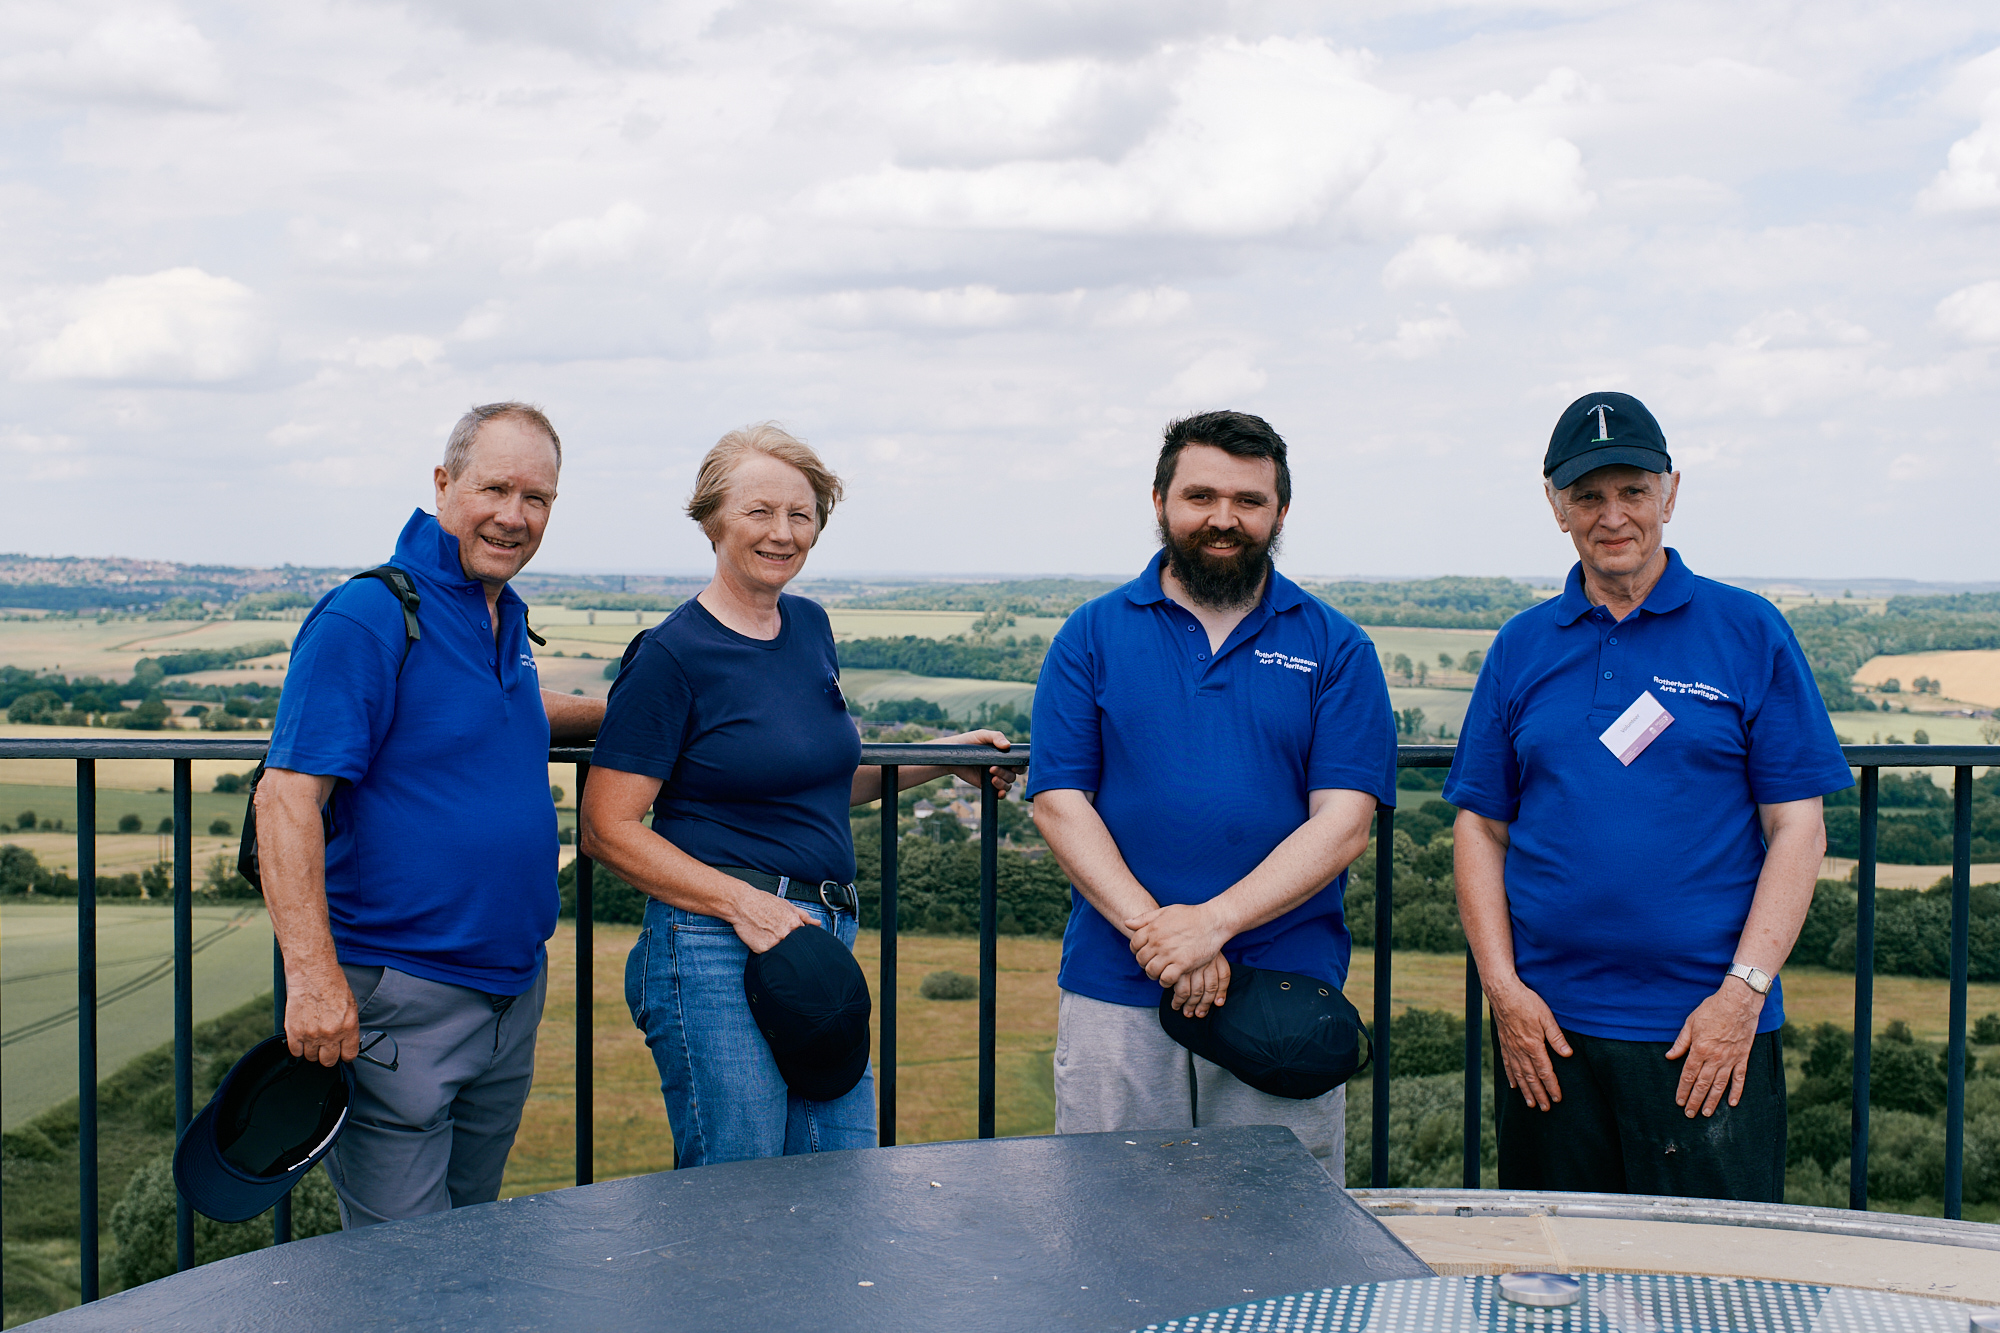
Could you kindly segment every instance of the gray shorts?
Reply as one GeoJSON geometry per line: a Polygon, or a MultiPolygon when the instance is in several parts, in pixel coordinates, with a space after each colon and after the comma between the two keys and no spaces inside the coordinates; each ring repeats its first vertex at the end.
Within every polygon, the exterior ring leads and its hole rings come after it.
{"type": "Polygon", "coordinates": [[[396,1041],[398,1069],[392,1071],[361,1059],[352,1063],[358,1089],[349,1122],[324,1162],[339,1198],[343,1227],[350,1229],[496,1199],[532,1081],[536,1036],[545,997],[546,967],[526,994],[498,999],[478,990],[426,980],[392,968],[342,966],[359,1006],[362,1031],[384,1031],[396,1041]]]}
{"type": "Polygon", "coordinates": [[[1188,1051],[1165,1034],[1155,1008],[1111,1004],[1062,989],[1054,1065],[1057,1133],[1186,1129],[1220,1125],[1278,1124],[1291,1130],[1336,1181],[1345,1184],[1345,1087],[1307,1101],[1278,1097],[1253,1089],[1222,1068],[1188,1051]]]}

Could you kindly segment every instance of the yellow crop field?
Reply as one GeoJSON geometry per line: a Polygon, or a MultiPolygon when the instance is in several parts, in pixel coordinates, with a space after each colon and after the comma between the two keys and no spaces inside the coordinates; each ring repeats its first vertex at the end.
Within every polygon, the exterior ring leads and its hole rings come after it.
{"type": "MultiPolygon", "coordinates": [[[[1922,675],[1941,682],[1941,699],[1988,709],[2000,708],[2000,650],[1961,650],[1873,657],[1854,673],[1855,686],[1879,687],[1887,678],[1899,680],[1905,701],[1915,702],[1908,696],[1912,683],[1922,675]]],[[[1927,706],[1937,706],[1938,696],[1925,697],[1927,706]]]]}

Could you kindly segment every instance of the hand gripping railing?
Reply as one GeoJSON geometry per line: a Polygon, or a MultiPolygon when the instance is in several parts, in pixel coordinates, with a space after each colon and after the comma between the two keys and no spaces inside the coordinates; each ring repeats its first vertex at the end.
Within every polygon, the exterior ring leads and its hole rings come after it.
{"type": "MultiPolygon", "coordinates": [[[[177,1131],[184,1131],[192,1113],[192,759],[260,760],[265,738],[0,739],[0,758],[63,758],[76,763],[78,836],[77,951],[81,1290],[86,1301],[100,1293],[98,1178],[96,884],[96,767],[99,760],[166,759],[174,761],[174,1081],[177,1131]]],[[[1962,1204],[1970,905],[1970,818],[1973,767],[2000,764],[2000,746],[1845,746],[1847,761],[1861,771],[1855,1008],[1851,1207],[1865,1209],[1879,774],[1883,767],[1949,767],[1954,769],[1951,962],[1944,1208],[1948,1218],[1959,1218],[1962,1204]]],[[[1392,1038],[1394,863],[1392,810],[1376,815],[1376,894],[1372,1184],[1387,1187],[1392,1038]]],[[[892,794],[882,804],[880,1039],[877,1075],[881,1143],[896,1143],[897,1057],[897,865],[899,809],[892,794]]],[[[997,794],[987,785],[981,794],[980,983],[978,1134],[994,1136],[997,993],[997,794]]],[[[578,855],[576,929],[576,1180],[593,1180],[592,863],[578,855]]],[[[1482,1129],[1483,996],[1468,950],[1465,982],[1466,1052],[1463,1142],[1465,1185],[1478,1188],[1482,1129]]],[[[885,792],[893,793],[899,768],[916,764],[1027,766],[1030,748],[1023,744],[1004,754],[982,746],[864,745],[862,763],[882,768],[885,792]]],[[[1399,768],[1448,767],[1452,746],[1400,746],[1399,768]]],[[[591,751],[582,747],[552,749],[549,760],[576,765],[578,800],[588,780],[591,751]]],[[[176,1212],[178,1265],[193,1264],[191,1216],[184,1199],[176,1212]]],[[[274,1024],[282,1025],[284,986],[281,961],[274,956],[274,1024]]],[[[281,1205],[274,1218],[274,1240],[290,1239],[289,1207],[281,1205]]]]}

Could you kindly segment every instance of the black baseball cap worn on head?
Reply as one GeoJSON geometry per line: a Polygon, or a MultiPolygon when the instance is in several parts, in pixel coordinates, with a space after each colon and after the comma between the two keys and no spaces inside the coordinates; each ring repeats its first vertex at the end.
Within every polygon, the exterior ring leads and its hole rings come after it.
{"type": "Polygon", "coordinates": [[[220,1222],[245,1222],[272,1207],[327,1153],[346,1123],[356,1087],[351,1066],[341,1061],[330,1067],[291,1055],[284,1035],[274,1035],[251,1049],[227,1074],[213,1099],[195,1117],[175,1150],[174,1181],[196,1210],[220,1222]]]}
{"type": "Polygon", "coordinates": [[[1189,1018],[1172,1005],[1172,990],[1163,990],[1159,1014],[1162,1029],[1181,1046],[1222,1067],[1248,1085],[1270,1095],[1301,1100],[1321,1096],[1358,1074],[1372,1058],[1372,1045],[1353,1005],[1333,984],[1294,973],[1234,965],[1225,1003],[1211,1008],[1206,1018],[1189,1018]]]}
{"type": "Polygon", "coordinates": [[[765,953],[752,953],[745,963],[744,986],[752,1017],[768,1043],[789,1089],[810,1101],[832,1101],[848,1093],[860,1082],[868,1061],[872,1004],[865,976],[850,951],[832,931],[818,926],[800,925],[765,953]]]}
{"type": "Polygon", "coordinates": [[[1555,488],[1564,489],[1589,472],[1605,466],[1629,465],[1653,472],[1669,472],[1673,467],[1660,425],[1645,405],[1629,394],[1602,391],[1578,398],[1563,412],[1553,432],[1544,463],[1544,475],[1555,488]]]}

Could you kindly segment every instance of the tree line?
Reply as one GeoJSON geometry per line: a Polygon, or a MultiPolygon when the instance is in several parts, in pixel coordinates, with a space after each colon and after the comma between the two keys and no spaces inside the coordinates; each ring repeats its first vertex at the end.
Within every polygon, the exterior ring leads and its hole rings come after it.
{"type": "Polygon", "coordinates": [[[1899,596],[1889,599],[1882,615],[1871,614],[1865,608],[1841,604],[1801,606],[1787,613],[1828,708],[1832,712],[1875,711],[1875,705],[1852,691],[1852,676],[1872,657],[1936,651],[2000,649],[2000,593],[1966,593],[1934,596],[1899,596]]]}

